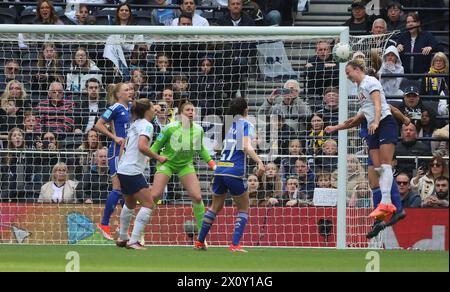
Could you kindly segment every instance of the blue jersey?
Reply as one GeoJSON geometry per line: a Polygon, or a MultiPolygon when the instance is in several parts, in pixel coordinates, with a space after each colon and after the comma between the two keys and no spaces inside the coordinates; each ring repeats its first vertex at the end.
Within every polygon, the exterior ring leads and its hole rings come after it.
{"type": "Polygon", "coordinates": [[[233,122],[233,123],[225,137],[221,160],[218,163],[215,171],[215,175],[222,176],[229,176],[239,178],[244,178],[246,173],[246,155],[243,148],[244,137],[247,137],[251,140],[254,136],[254,126],[248,121],[242,118],[233,122]]]}
{"type": "MultiPolygon", "coordinates": [[[[123,104],[117,103],[109,107],[103,114],[101,118],[107,122],[113,122],[112,125],[111,132],[115,134],[118,137],[126,139],[127,135],[127,129],[129,128],[131,116],[130,110],[131,108],[131,104],[130,102],[127,109],[123,104]]],[[[109,146],[108,153],[108,157],[118,156],[120,152],[120,147],[113,140],[109,146]]]]}

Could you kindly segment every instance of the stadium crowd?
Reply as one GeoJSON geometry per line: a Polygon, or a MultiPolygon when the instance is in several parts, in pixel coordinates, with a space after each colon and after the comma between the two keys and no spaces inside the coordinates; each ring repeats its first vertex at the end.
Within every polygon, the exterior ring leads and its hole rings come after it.
{"type": "MultiPolygon", "coordinates": [[[[156,104],[156,117],[153,123],[156,137],[164,126],[175,119],[179,102],[187,99],[203,110],[200,115],[224,115],[229,101],[236,96],[246,96],[248,79],[259,69],[255,61],[257,50],[254,41],[226,42],[219,45],[210,43],[156,43],[151,45],[137,39],[134,44],[121,46],[127,65],[107,56],[108,45],[87,43],[71,44],[30,42],[25,35],[15,42],[3,42],[0,48],[3,60],[0,75],[0,150],[1,156],[0,200],[5,202],[104,203],[111,187],[107,172],[106,138],[93,129],[99,117],[113,100],[114,85],[125,81],[135,93],[135,98],[149,98],[156,104]]],[[[390,39],[386,50],[380,51],[372,65],[373,75],[380,79],[391,104],[412,121],[406,124],[399,120],[400,132],[394,162],[395,174],[404,207],[448,207],[448,113],[449,77],[448,44],[433,35],[435,31],[449,31],[443,23],[434,21],[428,10],[413,11],[414,7],[443,7],[443,1],[386,1],[380,15],[367,15],[364,0],[350,2],[351,18],[343,25],[349,25],[352,34],[376,35],[401,30],[390,39]]],[[[249,169],[248,182],[252,206],[314,206],[313,200],[315,188],[337,188],[337,134],[327,134],[324,129],[328,125],[337,124],[339,108],[339,67],[332,57],[333,42],[322,40],[315,43],[315,55],[308,58],[300,69],[302,78],[282,78],[283,88],[272,88],[267,96],[261,96],[256,113],[277,120],[266,129],[277,134],[277,138],[265,137],[260,128],[253,143],[260,155],[275,151],[281,156],[267,162],[266,173],[260,178],[249,169]]],[[[36,5],[3,7],[0,16],[7,23],[86,25],[104,24],[119,25],[255,26],[260,25],[293,25],[292,13],[297,1],[266,1],[228,0],[228,9],[213,15],[198,9],[199,1],[189,0],[174,1],[158,0],[152,1],[153,8],[135,8],[132,4],[148,4],[146,0],[129,2],[98,0],[82,4],[77,11],[67,11],[47,0],[38,0],[36,5]],[[16,17],[8,23],[6,10],[16,17]]],[[[348,155],[348,207],[371,207],[371,195],[363,159],[356,155],[348,155]]],[[[173,180],[168,189],[164,202],[175,202],[181,197],[173,180]]],[[[152,175],[155,166],[152,161],[147,175],[152,175]]],[[[361,147],[359,154],[367,154],[367,149],[361,147]]],[[[211,143],[211,153],[219,154],[211,143]]]]}

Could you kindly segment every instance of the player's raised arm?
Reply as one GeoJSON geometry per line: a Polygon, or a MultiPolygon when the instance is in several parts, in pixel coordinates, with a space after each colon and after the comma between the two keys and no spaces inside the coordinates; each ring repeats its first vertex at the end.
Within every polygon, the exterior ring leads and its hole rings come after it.
{"type": "Polygon", "coordinates": [[[405,115],[397,108],[391,105],[390,104],[390,109],[393,115],[396,119],[401,121],[403,124],[408,125],[411,123],[410,118],[405,115]]]}
{"type": "Polygon", "coordinates": [[[348,119],[343,123],[341,124],[328,126],[325,128],[325,132],[328,133],[332,133],[336,131],[353,128],[359,125],[365,118],[363,114],[362,113],[358,113],[358,114],[348,119]]]}

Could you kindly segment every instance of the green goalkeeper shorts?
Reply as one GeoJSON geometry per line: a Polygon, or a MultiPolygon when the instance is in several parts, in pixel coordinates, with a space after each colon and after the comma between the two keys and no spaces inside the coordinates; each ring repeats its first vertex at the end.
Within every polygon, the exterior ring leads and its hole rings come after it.
{"type": "Polygon", "coordinates": [[[166,161],[166,162],[162,164],[158,162],[156,166],[156,174],[160,173],[164,174],[170,178],[173,174],[177,174],[179,178],[189,174],[195,174],[196,172],[193,164],[191,163],[185,165],[180,167],[180,166],[172,164],[168,161],[166,161]]]}

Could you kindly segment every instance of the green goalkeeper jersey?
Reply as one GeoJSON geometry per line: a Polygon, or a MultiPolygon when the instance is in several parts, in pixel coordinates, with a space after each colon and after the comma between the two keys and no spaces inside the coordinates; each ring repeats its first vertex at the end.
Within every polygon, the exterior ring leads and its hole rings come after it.
{"type": "Polygon", "coordinates": [[[179,167],[194,163],[193,162],[193,157],[196,152],[199,152],[200,156],[205,162],[209,162],[211,158],[207,150],[204,146],[203,140],[204,134],[203,128],[195,123],[194,122],[190,128],[183,128],[181,121],[175,121],[165,126],[150,149],[154,153],[158,153],[162,156],[167,157],[171,165],[179,167]],[[159,151],[163,149],[161,153],[159,151]]]}

